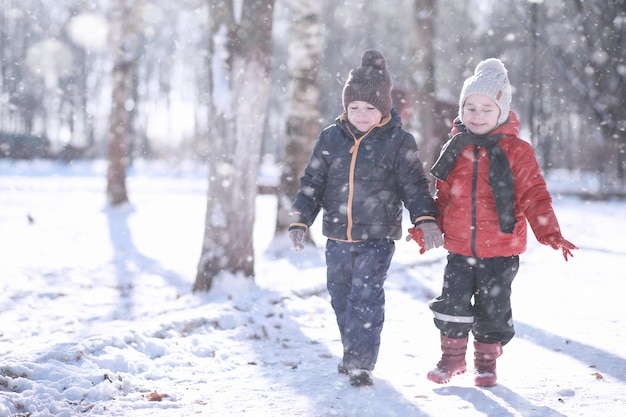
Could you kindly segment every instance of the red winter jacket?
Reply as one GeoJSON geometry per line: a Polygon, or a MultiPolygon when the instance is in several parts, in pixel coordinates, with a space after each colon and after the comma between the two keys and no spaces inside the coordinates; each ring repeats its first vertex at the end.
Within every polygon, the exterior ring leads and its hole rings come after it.
{"type": "MultiPolygon", "coordinates": [[[[438,223],[444,234],[444,246],[448,251],[462,255],[483,258],[500,257],[517,255],[526,251],[527,239],[527,220],[538,240],[544,244],[549,235],[560,234],[560,228],[552,206],[552,200],[530,144],[519,138],[519,122],[514,112],[510,112],[509,121],[495,129],[488,135],[501,134],[507,135],[498,142],[509,161],[514,179],[515,209],[516,224],[512,234],[507,234],[500,231],[494,196],[489,181],[489,159],[485,148],[472,145],[466,146],[445,181],[436,180],[436,201],[439,212],[438,223]]],[[[459,132],[456,123],[452,130],[452,135],[459,132]]]]}

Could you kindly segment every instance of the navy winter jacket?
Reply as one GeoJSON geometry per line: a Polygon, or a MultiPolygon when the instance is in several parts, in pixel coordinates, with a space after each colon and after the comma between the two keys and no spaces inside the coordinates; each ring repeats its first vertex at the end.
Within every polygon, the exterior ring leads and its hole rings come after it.
{"type": "Polygon", "coordinates": [[[429,189],[415,140],[411,134],[402,129],[399,114],[393,109],[390,115],[360,138],[352,133],[345,113],[321,132],[317,140],[310,160],[301,179],[301,186],[292,205],[290,216],[291,227],[309,227],[323,208],[323,234],[330,239],[345,241],[358,241],[384,238],[398,240],[402,235],[402,203],[407,208],[413,222],[423,216],[436,217],[438,213],[429,189]]]}

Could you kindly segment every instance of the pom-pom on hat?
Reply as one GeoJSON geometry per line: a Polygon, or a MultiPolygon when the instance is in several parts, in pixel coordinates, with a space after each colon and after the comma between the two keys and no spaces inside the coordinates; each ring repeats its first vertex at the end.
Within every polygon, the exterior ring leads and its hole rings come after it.
{"type": "Polygon", "coordinates": [[[511,88],[508,78],[507,71],[504,65],[499,59],[493,58],[489,58],[479,63],[476,67],[473,75],[467,79],[465,81],[461,91],[459,103],[459,116],[462,120],[463,105],[468,96],[475,94],[482,94],[487,96],[494,100],[500,110],[500,115],[498,121],[498,125],[505,123],[509,116],[510,106],[512,97],[511,88]]]}
{"type": "Polygon", "coordinates": [[[361,60],[361,68],[356,68],[351,70],[343,89],[343,106],[345,111],[350,102],[355,101],[363,101],[369,103],[377,108],[385,118],[390,113],[392,106],[392,99],[391,95],[392,85],[391,77],[387,69],[387,63],[385,58],[378,50],[368,50],[363,53],[361,60]]]}

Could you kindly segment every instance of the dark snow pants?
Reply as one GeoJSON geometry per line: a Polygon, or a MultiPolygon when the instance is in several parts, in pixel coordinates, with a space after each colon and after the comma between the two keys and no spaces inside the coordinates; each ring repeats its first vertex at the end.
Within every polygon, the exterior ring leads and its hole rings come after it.
{"type": "Polygon", "coordinates": [[[475,258],[449,253],[448,262],[445,268],[442,293],[430,303],[430,308],[434,314],[434,323],[443,335],[452,338],[465,338],[471,331],[477,341],[484,343],[493,343],[500,342],[503,346],[512,339],[515,333],[512,319],[511,296],[511,286],[519,267],[519,256],[488,258],[475,258]]]}
{"type": "Polygon", "coordinates": [[[380,337],[384,320],[385,296],[383,287],[395,248],[394,240],[378,239],[354,243],[328,240],[326,246],[327,286],[331,299],[331,304],[335,312],[343,346],[343,366],[348,369],[364,369],[373,370],[377,360],[380,343],[380,337]]]}

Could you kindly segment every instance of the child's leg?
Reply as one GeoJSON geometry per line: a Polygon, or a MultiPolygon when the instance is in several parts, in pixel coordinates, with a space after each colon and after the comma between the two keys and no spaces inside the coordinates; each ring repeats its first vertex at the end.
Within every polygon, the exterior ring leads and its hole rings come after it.
{"type": "Polygon", "coordinates": [[[502,346],[509,342],[514,335],[514,328],[512,320],[512,312],[510,300],[512,283],[517,273],[519,266],[519,256],[479,260],[480,271],[477,275],[477,290],[475,296],[475,313],[476,321],[473,332],[475,338],[474,345],[475,385],[482,387],[491,387],[496,385],[497,378],[496,371],[496,361],[502,353],[502,346]]]}
{"type": "Polygon", "coordinates": [[[474,296],[474,307],[475,323],[472,331],[476,340],[482,343],[500,343],[504,345],[514,337],[514,328],[512,319],[511,296],[511,286],[519,268],[519,256],[511,257],[504,257],[480,259],[476,271],[476,292],[474,296]]]}
{"type": "Polygon", "coordinates": [[[348,369],[373,369],[377,360],[384,317],[384,307],[385,299],[383,286],[395,248],[394,242],[389,240],[376,240],[357,243],[351,243],[333,242],[334,251],[330,254],[327,249],[327,262],[331,261],[334,266],[333,271],[341,271],[343,275],[331,276],[329,268],[328,281],[328,287],[332,304],[335,310],[342,337],[344,350],[343,365],[348,369]],[[338,266],[336,262],[342,262],[342,267],[338,266]],[[350,277],[349,283],[347,282],[346,276],[350,277]]]}
{"type": "Polygon", "coordinates": [[[441,295],[431,301],[430,308],[434,315],[434,323],[444,336],[452,338],[462,338],[467,337],[474,323],[474,314],[471,300],[474,292],[474,282],[476,259],[451,253],[448,256],[448,262],[445,268],[442,291],[441,295]]]}
{"type": "Polygon", "coordinates": [[[327,268],[327,287],[331,300],[331,304],[335,313],[338,326],[343,346],[345,344],[345,325],[348,297],[351,291],[352,281],[352,266],[350,244],[328,239],[325,252],[327,268]]]}
{"type": "Polygon", "coordinates": [[[442,356],[436,367],[427,373],[427,379],[440,384],[448,383],[453,376],[464,373],[466,369],[465,355],[468,342],[468,336],[474,321],[471,300],[474,290],[474,271],[475,259],[451,253],[448,256],[448,262],[445,269],[442,294],[430,303],[430,307],[435,317],[435,324],[441,332],[441,342],[442,356]]]}

